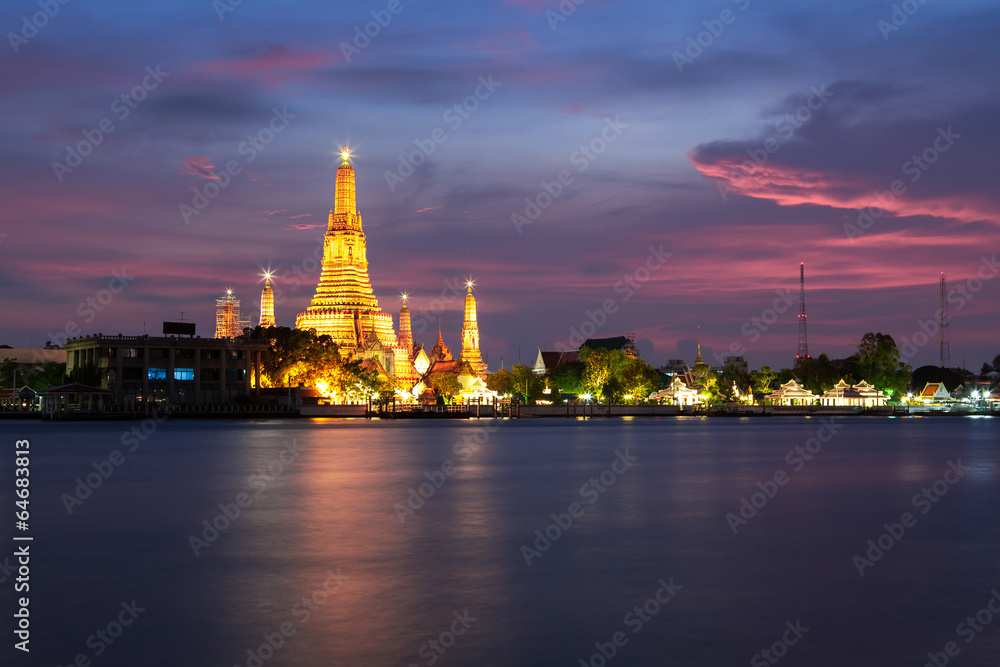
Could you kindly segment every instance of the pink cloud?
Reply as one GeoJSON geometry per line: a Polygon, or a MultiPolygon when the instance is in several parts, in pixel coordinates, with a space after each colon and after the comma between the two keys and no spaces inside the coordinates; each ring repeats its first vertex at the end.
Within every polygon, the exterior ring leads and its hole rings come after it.
{"type": "Polygon", "coordinates": [[[421,213],[429,211],[442,209],[444,205],[440,205],[433,207],[429,207],[417,210],[416,213],[421,213]]]}
{"type": "Polygon", "coordinates": [[[179,170],[179,172],[205,179],[212,180],[216,180],[220,178],[215,172],[215,166],[210,157],[194,155],[187,158],[179,170]]]}
{"type": "Polygon", "coordinates": [[[208,61],[196,65],[193,70],[196,74],[216,77],[235,78],[255,81],[259,80],[269,84],[302,79],[302,74],[333,66],[343,60],[343,56],[338,51],[324,48],[305,51],[295,51],[285,46],[276,46],[260,54],[208,61]]]}
{"type": "Polygon", "coordinates": [[[700,158],[696,153],[690,153],[688,157],[697,169],[705,176],[715,181],[724,192],[772,201],[782,206],[809,204],[859,210],[868,207],[877,207],[886,211],[885,217],[930,216],[964,222],[990,221],[1000,224],[1000,218],[995,205],[981,197],[955,196],[920,197],[905,189],[897,196],[889,192],[890,182],[878,183],[864,176],[837,173],[771,163],[759,164],[737,157],[700,158]]]}

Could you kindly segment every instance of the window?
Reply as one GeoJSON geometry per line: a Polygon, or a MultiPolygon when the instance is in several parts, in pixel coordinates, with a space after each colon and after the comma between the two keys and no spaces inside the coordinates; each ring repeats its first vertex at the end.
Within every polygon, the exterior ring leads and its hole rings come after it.
{"type": "Polygon", "coordinates": [[[226,382],[240,382],[244,381],[245,377],[245,369],[240,369],[226,368],[226,382]]]}
{"type": "Polygon", "coordinates": [[[167,369],[165,368],[150,367],[148,370],[148,380],[163,380],[167,379],[167,369]]]}
{"type": "Polygon", "coordinates": [[[221,354],[219,350],[207,349],[203,349],[201,352],[201,358],[204,360],[217,360],[221,358],[221,354]]]}
{"type": "Polygon", "coordinates": [[[175,352],[175,359],[191,360],[195,359],[195,350],[191,349],[177,349],[175,352]]]}
{"type": "Polygon", "coordinates": [[[137,381],[141,380],[141,373],[142,369],[138,367],[124,367],[122,370],[122,379],[125,381],[137,381]]]}
{"type": "Polygon", "coordinates": [[[121,351],[122,357],[129,358],[143,358],[143,348],[122,348],[121,351]]]}
{"type": "Polygon", "coordinates": [[[246,355],[245,350],[227,350],[226,357],[229,360],[240,360],[245,359],[246,355]]]}
{"type": "Polygon", "coordinates": [[[106,348],[106,352],[105,356],[108,358],[116,358],[118,348],[114,347],[108,347],[110,348],[106,348]]]}
{"type": "Polygon", "coordinates": [[[194,381],[194,368],[174,368],[174,380],[183,381],[194,381]]]}

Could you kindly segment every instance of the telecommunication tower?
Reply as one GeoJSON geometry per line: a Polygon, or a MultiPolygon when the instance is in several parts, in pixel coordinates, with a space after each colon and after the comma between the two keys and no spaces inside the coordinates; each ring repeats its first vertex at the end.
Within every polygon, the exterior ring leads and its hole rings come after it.
{"type": "Polygon", "coordinates": [[[804,275],[804,262],[800,262],[800,309],[798,317],[799,326],[798,329],[798,350],[796,355],[796,359],[805,358],[810,358],[808,351],[807,334],[807,318],[805,304],[804,275]]]}
{"type": "Polygon", "coordinates": [[[950,344],[948,332],[949,320],[947,313],[947,299],[946,274],[941,271],[940,280],[940,293],[941,307],[939,313],[940,347],[940,368],[947,368],[950,364],[950,344]]]}

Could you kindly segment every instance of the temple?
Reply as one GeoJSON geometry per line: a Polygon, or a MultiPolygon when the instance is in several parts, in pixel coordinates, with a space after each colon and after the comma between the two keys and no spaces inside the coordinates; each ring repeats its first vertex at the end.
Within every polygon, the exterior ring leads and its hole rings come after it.
{"type": "Polygon", "coordinates": [[[297,315],[295,327],[299,329],[314,329],[318,335],[330,335],[344,355],[363,359],[376,358],[389,375],[395,376],[397,363],[409,364],[409,353],[398,341],[390,314],[382,312],[369,280],[366,243],[361,216],[356,207],[356,182],[349,151],[345,145],[342,155],[343,161],[337,171],[334,209],[330,211],[324,246],[321,274],[316,293],[306,311],[297,315]]]}
{"type": "MultiPolygon", "coordinates": [[[[403,294],[398,337],[394,328],[392,314],[382,312],[372,287],[368,272],[366,239],[356,201],[356,180],[349,149],[345,146],[342,152],[342,162],[337,170],[334,208],[330,211],[323,252],[322,270],[315,294],[308,308],[296,316],[295,327],[331,336],[344,356],[365,360],[378,360],[385,372],[416,392],[436,362],[452,361],[452,355],[439,331],[437,342],[428,355],[421,346],[413,341],[407,295],[403,294]]],[[[481,381],[487,369],[479,350],[479,335],[473,284],[469,280],[462,334],[462,352],[458,360],[481,381]]],[[[264,298],[262,294],[262,324],[264,298]]]]}
{"type": "Polygon", "coordinates": [[[483,362],[479,348],[479,335],[476,308],[476,300],[472,293],[474,282],[470,279],[467,283],[468,292],[465,301],[465,308],[462,335],[462,349],[460,360],[467,362],[476,374],[483,374],[486,370],[486,364],[483,362]]]}
{"type": "Polygon", "coordinates": [[[260,313],[259,326],[271,327],[276,326],[274,314],[274,298],[273,291],[270,285],[271,272],[265,272],[264,276],[266,281],[265,286],[262,291],[260,303],[260,313]]]}

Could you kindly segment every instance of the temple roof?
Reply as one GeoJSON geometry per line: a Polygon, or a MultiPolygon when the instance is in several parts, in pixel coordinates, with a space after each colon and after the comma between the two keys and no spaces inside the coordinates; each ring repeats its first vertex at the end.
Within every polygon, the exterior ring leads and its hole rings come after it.
{"type": "Polygon", "coordinates": [[[431,350],[429,356],[432,359],[447,361],[452,359],[452,355],[450,350],[443,340],[443,339],[439,320],[439,333],[437,341],[431,350]]]}

